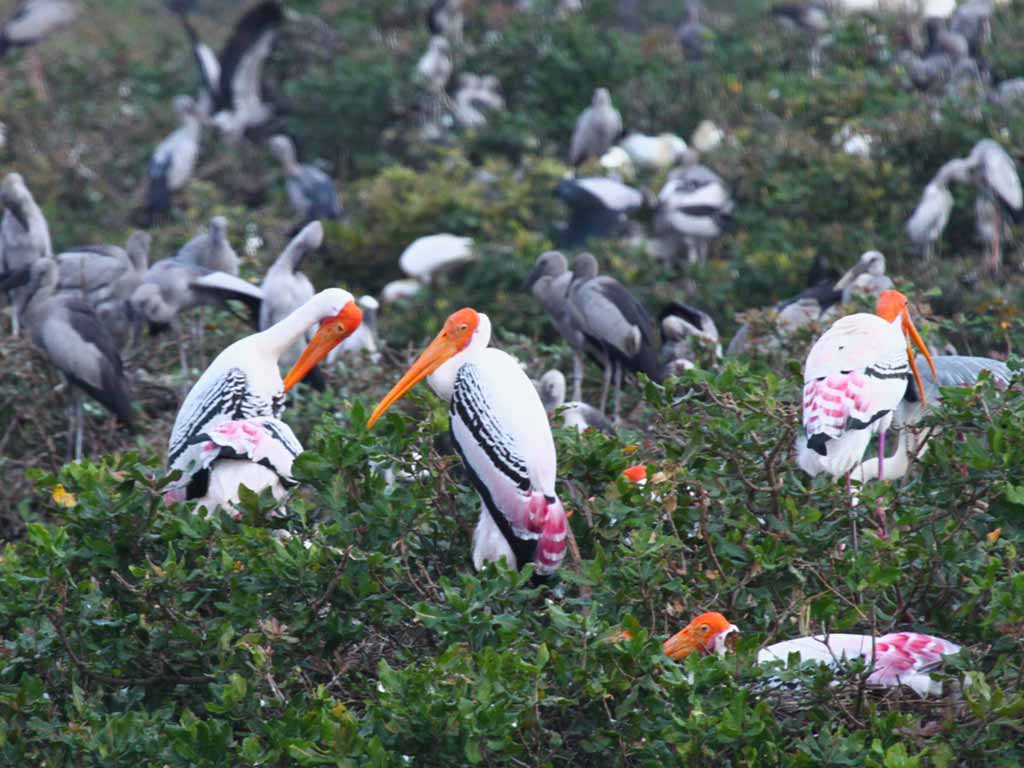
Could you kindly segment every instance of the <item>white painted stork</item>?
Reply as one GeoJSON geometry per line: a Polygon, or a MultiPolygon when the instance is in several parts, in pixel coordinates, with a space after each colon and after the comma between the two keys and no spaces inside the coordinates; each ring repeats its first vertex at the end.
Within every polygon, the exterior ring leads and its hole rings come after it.
{"type": "Polygon", "coordinates": [[[201,124],[200,117],[195,101],[190,96],[177,96],[174,101],[174,109],[182,124],[164,139],[153,152],[148,168],[148,185],[146,208],[151,217],[166,215],[171,209],[171,196],[184,188],[192,178],[200,147],[201,124]]]}
{"type": "Polygon", "coordinates": [[[613,436],[616,432],[615,427],[609,419],[595,407],[577,400],[566,402],[566,380],[561,371],[554,369],[545,372],[537,384],[537,389],[550,421],[561,415],[562,426],[575,429],[581,433],[591,428],[613,436]]]}
{"type": "Polygon", "coordinates": [[[592,254],[585,252],[577,255],[573,265],[573,278],[568,293],[570,313],[576,326],[581,329],[587,341],[600,351],[604,368],[604,378],[600,409],[606,412],[609,389],[614,379],[613,422],[618,426],[620,411],[620,398],[624,371],[643,373],[656,382],[662,379],[658,358],[658,350],[653,321],[645,309],[619,281],[607,275],[598,275],[597,261],[592,254]]]}
{"type": "MultiPolygon", "coordinates": [[[[929,408],[941,402],[940,387],[972,387],[976,385],[981,374],[987,371],[999,387],[1007,387],[1011,381],[1013,374],[1005,363],[990,358],[950,355],[940,355],[932,358],[937,377],[932,377],[928,370],[921,371],[921,381],[924,391],[919,394],[915,383],[911,383],[894,413],[893,427],[899,430],[896,453],[884,458],[884,473],[880,478],[886,482],[902,478],[909,469],[911,460],[921,459],[927,448],[927,441],[933,435],[933,430],[919,431],[914,428],[926,414],[929,408]]],[[[867,459],[853,472],[853,479],[863,482],[880,477],[878,462],[867,459]]],[[[919,370],[923,361],[918,360],[919,370]]]]}
{"type": "Polygon", "coordinates": [[[926,261],[930,260],[934,251],[935,244],[941,237],[953,208],[953,196],[949,189],[950,182],[969,183],[972,162],[966,159],[956,158],[945,163],[926,187],[919,203],[906,225],[906,231],[911,241],[923,248],[924,257],[926,261]]]}
{"type": "Polygon", "coordinates": [[[585,177],[587,178],[562,179],[556,188],[556,195],[568,205],[570,215],[566,226],[555,233],[560,247],[569,248],[584,245],[589,239],[612,236],[621,229],[629,214],[642,208],[645,200],[642,192],[615,179],[602,177],[585,177]]]}
{"type": "Polygon", "coordinates": [[[320,292],[275,325],[233,343],[216,357],[188,394],[176,418],[169,443],[167,461],[169,471],[181,470],[182,475],[164,497],[170,503],[195,499],[208,513],[221,506],[234,515],[240,484],[257,493],[269,487],[276,498],[281,498],[291,481],[291,462],[303,449],[288,426],[281,419],[287,392],[360,325],[361,313],[349,292],[334,288],[320,292]],[[283,381],[278,366],[280,357],[316,326],[318,330],[283,381]]]}
{"type": "Polygon", "coordinates": [[[1019,211],[1024,205],[1024,193],[1014,160],[1001,145],[991,139],[982,139],[975,144],[968,158],[974,169],[972,178],[983,194],[990,200],[995,210],[995,221],[993,226],[990,255],[987,264],[989,271],[994,274],[1000,272],[1002,259],[1000,243],[1003,226],[1002,213],[1003,205],[1014,211],[1019,211]]]}
{"type": "Polygon", "coordinates": [[[568,292],[573,279],[573,274],[568,268],[567,260],[561,252],[549,251],[541,254],[538,258],[533,269],[526,278],[525,285],[548,314],[557,331],[573,350],[573,382],[572,397],[574,401],[582,400],[583,356],[586,340],[582,330],[575,322],[569,306],[568,292]]]}
{"type": "Polygon", "coordinates": [[[228,238],[228,220],[222,216],[216,216],[210,219],[208,230],[195,236],[178,251],[173,258],[179,262],[196,265],[212,271],[224,272],[236,276],[239,270],[239,259],[228,238]]]}
{"type": "Polygon", "coordinates": [[[358,329],[338,346],[328,358],[328,363],[333,364],[339,360],[361,360],[367,358],[373,363],[379,363],[381,356],[378,335],[377,319],[380,306],[379,302],[372,296],[366,295],[358,297],[357,302],[363,314],[363,319],[358,329]]]}
{"type": "MultiPolygon", "coordinates": [[[[28,280],[28,271],[35,262],[41,259],[52,260],[53,253],[48,225],[44,216],[20,174],[10,172],[0,185],[0,203],[4,208],[3,218],[0,222],[0,273],[9,276],[19,272],[23,273],[19,281],[23,284],[28,280]]],[[[12,288],[8,292],[12,310],[12,335],[19,335],[19,322],[20,288],[12,288]]]]}
{"type": "Polygon", "coordinates": [[[476,256],[473,239],[445,233],[419,237],[405,248],[399,258],[399,266],[405,274],[418,280],[428,286],[436,276],[459,265],[475,260],[476,256]]]}
{"type": "Polygon", "coordinates": [[[19,311],[35,345],[64,375],[68,382],[72,401],[69,411],[68,454],[77,460],[81,459],[84,425],[82,393],[87,393],[115,415],[122,424],[130,428],[133,424],[131,395],[123,371],[118,347],[89,304],[73,296],[57,294],[58,265],[53,259],[42,259],[33,263],[29,270],[29,281],[20,299],[19,311]]]}
{"type": "MultiPolygon", "coordinates": [[[[917,632],[894,632],[879,636],[838,633],[797,638],[768,645],[758,651],[758,664],[781,667],[786,665],[794,653],[798,664],[817,663],[839,670],[847,663],[861,661],[871,670],[865,681],[866,685],[873,688],[909,687],[922,697],[941,694],[941,685],[927,674],[940,664],[944,656],[959,653],[961,646],[945,639],[917,632]]],[[[739,630],[720,613],[710,612],[699,616],[663,644],[664,653],[675,660],[682,660],[695,651],[724,655],[739,630]]]]}
{"type": "MultiPolygon", "coordinates": [[[[884,476],[885,433],[892,424],[895,411],[905,396],[911,374],[925,406],[923,385],[911,347],[912,342],[923,352],[934,377],[938,378],[931,356],[911,320],[905,295],[891,290],[882,293],[877,302],[877,314],[858,313],[839,319],[811,348],[804,368],[803,432],[797,439],[797,460],[800,467],[813,476],[823,471],[836,478],[846,476],[859,466],[872,435],[879,435],[879,475],[884,476]]],[[[880,507],[877,511],[884,533],[884,513],[880,507]]]]}
{"type": "Polygon", "coordinates": [[[262,99],[261,84],[263,69],[278,31],[285,21],[284,8],[278,0],[266,0],[250,8],[237,22],[219,57],[215,56],[209,47],[202,43],[184,12],[175,9],[189,37],[198,66],[205,98],[201,99],[201,107],[205,107],[224,136],[231,140],[238,139],[250,129],[265,123],[271,116],[271,107],[262,99]]]}
{"type": "Polygon", "coordinates": [[[569,161],[573,167],[578,167],[589,159],[601,157],[611,146],[622,130],[622,120],[620,114],[613,105],[609,91],[605,88],[599,88],[594,91],[591,105],[582,112],[576,123],[570,146],[569,161]]]}
{"type": "Polygon", "coordinates": [[[297,161],[295,147],[291,139],[283,134],[272,136],[268,143],[271,152],[281,164],[285,174],[287,194],[293,209],[303,225],[313,221],[339,219],[343,212],[341,201],[333,180],[322,170],[313,164],[302,164],[297,161]]]}
{"type": "Polygon", "coordinates": [[[91,305],[102,323],[121,347],[130,346],[137,336],[139,319],[131,307],[130,298],[144,279],[148,266],[151,237],[147,232],[136,231],[129,238],[124,248],[110,245],[100,245],[77,247],[56,256],[59,269],[58,291],[75,295],[91,305]]]}
{"type": "MultiPolygon", "coordinates": [[[[323,241],[323,228],[318,220],[306,225],[289,243],[268,270],[260,287],[263,297],[260,307],[259,320],[259,331],[267,330],[281,321],[312,298],[315,292],[312,282],[301,270],[302,263],[306,256],[320,247],[323,241]]],[[[291,366],[299,358],[304,340],[300,338],[280,355],[280,364],[291,366]]],[[[314,388],[322,391],[326,385],[320,368],[313,368],[305,378],[314,388]]]]}
{"type": "Polygon", "coordinates": [[[491,324],[487,316],[467,307],[452,314],[438,335],[408,371],[375,408],[367,424],[372,427],[386,410],[425,377],[436,395],[450,403],[450,434],[481,500],[481,513],[474,535],[472,559],[476,568],[504,557],[511,568],[520,568],[533,561],[536,575],[545,579],[557,570],[565,554],[568,522],[555,488],[557,467],[554,443],[543,404],[516,357],[490,347],[491,324]]]}

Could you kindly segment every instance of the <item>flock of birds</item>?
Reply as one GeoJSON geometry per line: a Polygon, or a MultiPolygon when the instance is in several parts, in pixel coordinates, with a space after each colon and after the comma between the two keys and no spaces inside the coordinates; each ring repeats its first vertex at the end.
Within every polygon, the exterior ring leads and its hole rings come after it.
{"type": "MultiPolygon", "coordinates": [[[[257,331],[222,350],[187,392],[172,429],[166,464],[177,476],[165,501],[236,514],[240,487],[269,492],[283,503],[295,482],[290,468],[303,447],[283,416],[288,391],[304,380],[323,386],[319,369],[341,351],[376,354],[376,300],[333,287],[318,292],[301,270],[304,258],[321,246],[323,220],[343,215],[331,177],[316,167],[298,163],[293,142],[278,134],[268,144],[281,165],[300,229],[258,285],[238,277],[239,258],[230,244],[228,221],[219,216],[171,257],[149,264],[150,235],[134,232],[124,246],[87,246],[54,255],[47,221],[20,174],[9,173],[0,186],[0,286],[9,292],[12,334],[25,331],[70,384],[69,454],[82,457],[82,396],[91,395],[129,428],[136,418],[121,352],[136,344],[144,326],[177,330],[184,381],[191,370],[183,312],[209,305],[243,305],[257,331]]],[[[373,410],[369,427],[422,380],[450,406],[450,435],[481,501],[472,547],[474,566],[503,559],[514,569],[532,563],[536,580],[550,579],[564,559],[571,530],[557,490],[557,457],[550,421],[611,432],[620,425],[623,382],[640,374],[657,383],[694,365],[705,348],[715,363],[723,354],[714,320],[699,308],[672,302],[654,319],[626,285],[600,271],[596,257],[581,249],[570,264],[562,250],[542,253],[524,283],[573,353],[572,400],[563,373],[549,370],[535,385],[517,358],[493,347],[489,316],[469,307],[450,314],[435,338],[373,410]],[[586,359],[594,359],[604,372],[599,406],[582,403],[586,359]]],[[[796,463],[804,471],[860,483],[903,476],[928,439],[912,429],[945,386],[973,386],[984,372],[1006,387],[1012,373],[997,359],[932,354],[912,323],[907,298],[892,288],[882,253],[869,250],[843,275],[818,281],[800,294],[769,309],[774,329],[767,338],[753,325],[743,326],[727,349],[729,356],[781,347],[798,327],[832,323],[811,348],[804,367],[803,428],[796,444],[796,463]],[[836,316],[855,295],[875,302],[876,312],[836,316]],[[897,453],[887,457],[885,435],[898,427],[897,453]],[[873,438],[878,438],[878,460],[864,457],[873,438]]],[[[271,107],[260,98],[260,70],[285,15],[279,2],[261,2],[243,15],[219,58],[200,41],[189,20],[190,2],[173,2],[203,75],[201,94],[174,102],[183,124],[152,153],[148,208],[164,214],[193,171],[203,124],[210,122],[235,140],[268,119],[271,107]]],[[[655,231],[668,242],[667,259],[685,247],[689,261],[703,260],[734,205],[725,183],[679,136],[631,134],[615,145],[624,124],[606,89],[598,87],[571,136],[569,162],[576,169],[596,160],[605,170],[668,169],[668,178],[656,199],[655,231]]],[[[911,238],[931,248],[949,217],[951,181],[975,184],[992,233],[991,269],[998,270],[1003,207],[1021,208],[1021,187],[1012,158],[994,141],[983,138],[966,157],[948,162],[927,188],[907,227],[911,238]]],[[[795,640],[762,649],[761,660],[871,658],[871,685],[907,684],[922,694],[935,691],[926,670],[959,646],[927,635],[897,633],[880,637],[835,635],[795,640]]],[[[497,84],[487,76],[464,74],[453,102],[445,90],[452,68],[449,50],[462,42],[461,2],[440,0],[430,7],[431,43],[416,70],[438,103],[453,108],[460,124],[480,125],[485,110],[503,108],[497,84]]],[[[649,195],[612,176],[572,176],[557,188],[571,210],[561,245],[568,249],[613,233],[629,212],[649,204],[649,195]]],[[[412,242],[398,261],[408,278],[386,287],[381,299],[398,301],[428,285],[440,271],[476,258],[472,239],[438,233],[412,242]]],[[[30,0],[3,26],[0,49],[43,38],[43,19],[69,24],[75,2],[30,0]]],[[[696,650],[723,653],[737,627],[714,613],[704,614],[664,644],[666,653],[676,659],[696,650]]],[[[811,37],[812,68],[819,69],[828,16],[814,6],[780,6],[775,13],[811,37]]],[[[712,38],[692,3],[678,37],[688,57],[700,58],[712,38]]],[[[716,127],[702,126],[693,144],[706,153],[723,139],[716,127]]],[[[944,34],[966,36],[966,54],[978,60],[983,33],[969,35],[956,25],[944,34]]],[[[194,323],[192,344],[201,351],[202,323],[194,323]]],[[[886,536],[885,510],[877,507],[878,532],[886,536]]]]}

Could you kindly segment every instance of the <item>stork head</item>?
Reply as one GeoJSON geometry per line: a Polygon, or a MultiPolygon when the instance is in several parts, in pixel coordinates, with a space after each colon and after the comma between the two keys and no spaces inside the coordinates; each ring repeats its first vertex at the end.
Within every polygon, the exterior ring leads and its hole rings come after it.
{"type": "Polygon", "coordinates": [[[557,277],[568,271],[568,264],[564,255],[558,251],[547,251],[538,256],[533,268],[525,280],[523,288],[529,290],[543,276],[557,277]]]}
{"type": "Polygon", "coordinates": [[[938,378],[931,355],[910,318],[907,298],[900,292],[893,290],[886,290],[879,295],[876,311],[879,317],[891,323],[900,320],[906,343],[908,360],[914,376],[918,391],[921,395],[921,405],[926,406],[924,391],[916,362],[916,357],[912,347],[912,343],[920,349],[928,363],[934,378],[938,378]]]}
{"type": "Polygon", "coordinates": [[[611,106],[612,102],[610,94],[607,88],[600,88],[596,89],[593,95],[592,105],[595,107],[602,107],[611,106]]]}
{"type": "Polygon", "coordinates": [[[538,392],[546,410],[551,412],[565,404],[566,394],[566,380],[564,374],[555,368],[544,373],[538,383],[538,392]]]}
{"type": "Polygon", "coordinates": [[[284,392],[288,391],[300,381],[338,345],[352,334],[360,326],[362,319],[362,312],[349,292],[339,289],[327,289],[319,294],[313,299],[321,303],[323,312],[318,329],[284,380],[284,392]]]}
{"type": "Polygon", "coordinates": [[[268,147],[272,155],[285,166],[292,166],[295,162],[295,148],[293,143],[288,136],[281,134],[277,134],[268,139],[268,147]]]}
{"type": "Polygon", "coordinates": [[[174,98],[173,105],[174,111],[180,119],[184,119],[188,117],[195,117],[198,113],[197,106],[195,101],[190,95],[179,95],[174,98]]]}
{"type": "Polygon", "coordinates": [[[581,252],[575,258],[573,264],[573,274],[575,280],[588,280],[597,276],[599,269],[597,261],[595,256],[588,252],[581,252]]]}
{"type": "Polygon", "coordinates": [[[383,414],[398,400],[418,383],[430,375],[446,362],[465,350],[469,346],[481,324],[481,315],[473,308],[462,308],[449,316],[440,332],[405,374],[378,404],[368,420],[368,427],[372,427],[383,414]]]}
{"type": "Polygon", "coordinates": [[[682,660],[695,651],[700,651],[706,654],[714,653],[721,656],[735,643],[735,635],[739,630],[721,614],[716,612],[707,612],[698,616],[679,632],[664,642],[663,650],[666,655],[675,660],[682,660]]]}

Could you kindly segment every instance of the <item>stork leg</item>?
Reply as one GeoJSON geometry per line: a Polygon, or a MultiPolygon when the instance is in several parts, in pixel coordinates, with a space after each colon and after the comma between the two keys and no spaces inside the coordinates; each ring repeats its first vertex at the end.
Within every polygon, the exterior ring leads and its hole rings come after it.
{"type": "Polygon", "coordinates": [[[179,325],[178,332],[178,339],[179,357],[181,366],[182,378],[183,396],[187,396],[190,378],[190,369],[188,363],[186,351],[187,340],[186,339],[187,335],[179,325]]]}
{"type": "Polygon", "coordinates": [[[998,200],[995,203],[995,223],[993,236],[991,244],[991,249],[989,265],[989,270],[992,275],[998,274],[1001,269],[1001,249],[1002,219],[1002,214],[998,200]]]}
{"type": "Polygon", "coordinates": [[[600,410],[604,415],[607,410],[607,401],[612,378],[612,362],[609,355],[606,352],[603,363],[604,367],[603,382],[600,404],[600,410]]]}
{"type": "Polygon", "coordinates": [[[573,394],[572,399],[578,402],[582,401],[583,358],[583,353],[578,350],[574,350],[573,359],[573,394]]]}
{"type": "Polygon", "coordinates": [[[852,535],[851,541],[854,552],[858,552],[858,536],[857,523],[855,511],[856,501],[853,494],[851,480],[854,469],[846,474],[845,482],[846,492],[849,505],[848,513],[850,518],[852,535]]]}
{"type": "Polygon", "coordinates": [[[83,395],[77,387],[73,387],[75,402],[76,423],[75,440],[75,461],[81,462],[83,456],[84,416],[83,395]]]}
{"type": "Polygon", "coordinates": [[[12,336],[17,337],[19,334],[19,314],[14,291],[8,291],[8,299],[11,307],[12,327],[12,336]]]}
{"type": "Polygon", "coordinates": [[[614,407],[613,423],[617,428],[620,423],[620,404],[623,373],[622,366],[617,364],[614,369],[614,407]]]}
{"type": "MultiPolygon", "coordinates": [[[[878,479],[881,481],[884,477],[885,439],[885,430],[880,430],[878,440],[878,479]]],[[[883,502],[880,500],[876,503],[875,514],[879,521],[880,535],[883,539],[887,538],[886,519],[886,515],[883,502]]]]}

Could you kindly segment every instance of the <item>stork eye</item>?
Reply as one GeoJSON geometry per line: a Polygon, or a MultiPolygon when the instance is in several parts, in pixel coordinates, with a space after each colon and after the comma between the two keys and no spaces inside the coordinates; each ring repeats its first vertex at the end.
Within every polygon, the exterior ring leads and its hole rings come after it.
{"type": "Polygon", "coordinates": [[[464,323],[459,325],[457,330],[461,333],[465,333],[468,329],[468,325],[464,323]]]}
{"type": "Polygon", "coordinates": [[[710,629],[709,625],[703,624],[698,628],[701,634],[707,634],[707,633],[710,629]]]}

